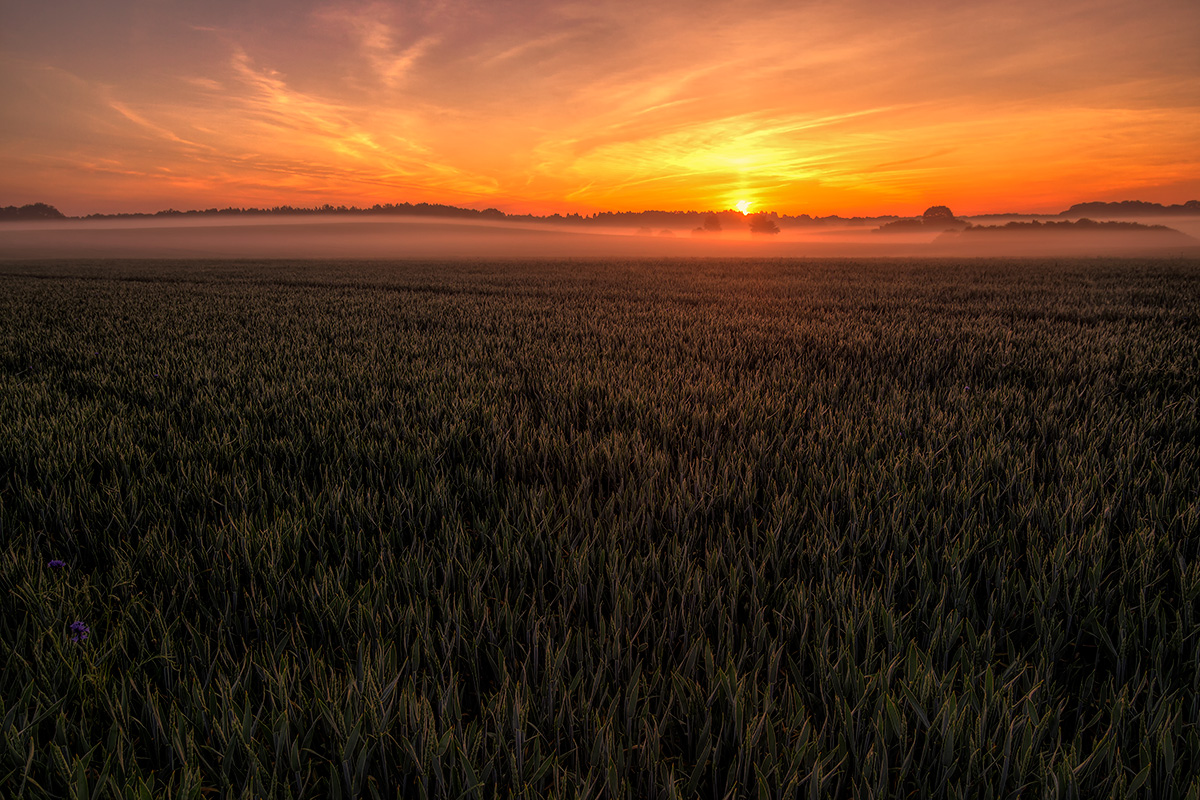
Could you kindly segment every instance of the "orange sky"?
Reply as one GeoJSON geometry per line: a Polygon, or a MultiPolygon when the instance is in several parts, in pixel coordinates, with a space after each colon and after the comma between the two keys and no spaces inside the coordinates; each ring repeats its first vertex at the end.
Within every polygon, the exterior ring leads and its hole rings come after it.
{"type": "Polygon", "coordinates": [[[525,212],[728,208],[742,199],[779,213],[917,214],[930,204],[948,204],[958,213],[1058,211],[1085,199],[1140,199],[1172,203],[1200,197],[1200,5],[1194,0],[1022,2],[625,2],[331,2],[123,0],[22,3],[0,0],[0,205],[49,202],[69,214],[202,207],[433,202],[525,212]]]}

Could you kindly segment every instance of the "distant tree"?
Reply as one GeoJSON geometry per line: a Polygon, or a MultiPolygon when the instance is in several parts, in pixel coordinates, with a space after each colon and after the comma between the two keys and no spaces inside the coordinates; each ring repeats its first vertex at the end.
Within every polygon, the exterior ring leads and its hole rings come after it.
{"type": "Polygon", "coordinates": [[[967,227],[967,223],[963,220],[957,219],[949,208],[945,206],[934,206],[926,209],[920,220],[920,224],[926,229],[943,230],[957,230],[967,227]]]}
{"type": "Polygon", "coordinates": [[[54,207],[44,203],[35,203],[19,207],[11,206],[0,208],[0,220],[32,220],[65,219],[64,215],[54,207]]]}
{"type": "Polygon", "coordinates": [[[970,226],[966,221],[956,218],[947,206],[934,206],[927,208],[921,217],[897,219],[874,228],[875,232],[898,233],[960,230],[970,226]]]}
{"type": "Polygon", "coordinates": [[[780,230],[776,224],[775,219],[767,213],[759,213],[751,216],[749,227],[751,232],[755,234],[779,234],[780,230]]]}
{"type": "Polygon", "coordinates": [[[925,210],[922,216],[923,222],[926,224],[956,223],[957,221],[952,211],[946,206],[934,206],[925,210]]]}
{"type": "Polygon", "coordinates": [[[709,213],[706,217],[703,224],[702,229],[708,232],[718,232],[722,230],[722,227],[720,219],[715,213],[709,213]]]}

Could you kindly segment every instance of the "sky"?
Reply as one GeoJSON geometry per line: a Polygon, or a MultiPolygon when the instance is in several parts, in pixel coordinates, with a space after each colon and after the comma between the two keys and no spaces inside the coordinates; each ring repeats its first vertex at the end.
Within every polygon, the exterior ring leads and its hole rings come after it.
{"type": "Polygon", "coordinates": [[[1134,199],[1176,204],[1200,196],[1200,5],[1196,0],[1140,0],[825,2],[594,0],[583,3],[444,0],[385,2],[110,0],[0,1],[0,206],[46,201],[68,214],[214,207],[425,202],[543,214],[621,210],[731,209],[738,201],[783,214],[914,215],[937,203],[963,214],[1060,211],[1077,201],[1134,199]]]}

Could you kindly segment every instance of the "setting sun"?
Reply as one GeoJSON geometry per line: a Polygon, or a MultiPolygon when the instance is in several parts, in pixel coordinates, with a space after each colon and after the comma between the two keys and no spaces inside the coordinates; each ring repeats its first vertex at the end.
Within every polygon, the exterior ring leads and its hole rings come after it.
{"type": "Polygon", "coordinates": [[[735,204],[736,209],[744,215],[749,215],[749,208],[752,203],[751,201],[741,200],[735,204]]]}

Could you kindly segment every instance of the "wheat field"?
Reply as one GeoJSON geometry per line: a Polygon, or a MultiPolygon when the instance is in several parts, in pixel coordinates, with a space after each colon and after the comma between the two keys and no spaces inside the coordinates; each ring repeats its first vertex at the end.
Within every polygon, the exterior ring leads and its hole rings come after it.
{"type": "Polygon", "coordinates": [[[9,798],[198,797],[896,798],[1137,797],[1200,799],[1200,261],[753,261],[749,260],[469,262],[200,261],[0,262],[0,729],[0,792],[9,798]]]}

